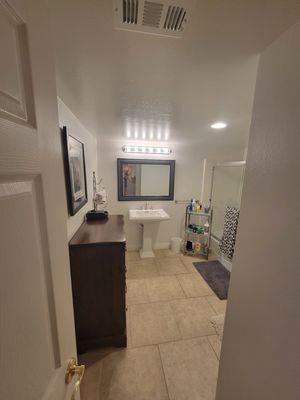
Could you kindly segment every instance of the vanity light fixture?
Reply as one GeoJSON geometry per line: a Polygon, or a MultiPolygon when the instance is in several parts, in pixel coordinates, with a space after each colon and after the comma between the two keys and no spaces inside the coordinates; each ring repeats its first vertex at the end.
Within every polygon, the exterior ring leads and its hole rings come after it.
{"type": "Polygon", "coordinates": [[[125,130],[126,132],[126,136],[127,138],[131,138],[131,127],[129,123],[127,121],[125,130]]]}
{"type": "Polygon", "coordinates": [[[154,136],[153,129],[151,126],[149,133],[149,137],[151,141],[152,140],[154,136]]]}
{"type": "Polygon", "coordinates": [[[157,140],[161,140],[161,129],[159,126],[157,129],[157,140]]]}
{"type": "Polygon", "coordinates": [[[123,152],[128,153],[137,153],[152,154],[156,154],[167,155],[171,154],[172,150],[170,148],[166,147],[158,147],[142,146],[128,145],[124,145],[122,148],[123,152]]]}
{"type": "Polygon", "coordinates": [[[227,124],[223,122],[219,121],[209,126],[212,128],[215,129],[222,129],[228,126],[227,125],[227,124]]]}
{"type": "Polygon", "coordinates": [[[167,130],[165,132],[164,139],[166,142],[169,138],[169,131],[167,130]]]}

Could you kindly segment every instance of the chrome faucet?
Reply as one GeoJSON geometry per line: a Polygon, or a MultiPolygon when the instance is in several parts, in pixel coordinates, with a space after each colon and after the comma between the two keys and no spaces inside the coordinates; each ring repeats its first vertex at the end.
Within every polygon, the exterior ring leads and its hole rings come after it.
{"type": "Polygon", "coordinates": [[[141,207],[142,210],[152,210],[153,208],[154,207],[150,206],[149,201],[146,201],[144,206],[141,207]]]}

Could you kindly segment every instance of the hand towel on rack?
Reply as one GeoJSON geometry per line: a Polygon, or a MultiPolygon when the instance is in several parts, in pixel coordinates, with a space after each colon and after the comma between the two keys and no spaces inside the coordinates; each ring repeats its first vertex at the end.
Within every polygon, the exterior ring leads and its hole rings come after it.
{"type": "Polygon", "coordinates": [[[227,206],[226,209],[224,219],[224,225],[222,238],[219,245],[220,251],[231,260],[233,257],[236,238],[238,224],[239,216],[239,210],[236,208],[227,206]]]}

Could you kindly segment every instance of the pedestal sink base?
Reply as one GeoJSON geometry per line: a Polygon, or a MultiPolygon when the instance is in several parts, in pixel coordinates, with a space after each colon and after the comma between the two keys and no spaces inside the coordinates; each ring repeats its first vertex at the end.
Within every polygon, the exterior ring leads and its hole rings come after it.
{"type": "Polygon", "coordinates": [[[148,258],[154,258],[155,256],[154,252],[152,250],[150,251],[144,251],[144,250],[142,247],[139,251],[140,257],[141,259],[148,258]]]}
{"type": "Polygon", "coordinates": [[[152,244],[153,242],[153,238],[156,238],[158,228],[158,224],[149,222],[148,223],[144,223],[142,224],[143,228],[143,243],[142,247],[139,252],[141,258],[151,258],[155,257],[153,250],[152,244]]]}

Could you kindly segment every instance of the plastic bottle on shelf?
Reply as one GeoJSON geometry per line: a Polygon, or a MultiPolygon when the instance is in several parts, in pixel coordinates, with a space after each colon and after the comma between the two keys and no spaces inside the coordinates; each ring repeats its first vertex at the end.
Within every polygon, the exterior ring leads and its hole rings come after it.
{"type": "Polygon", "coordinates": [[[196,242],[195,246],[195,250],[196,252],[200,252],[201,250],[201,243],[200,242],[196,242]]]}
{"type": "Polygon", "coordinates": [[[204,205],[203,207],[203,211],[205,214],[209,214],[210,212],[210,206],[205,207],[204,205]]]}
{"type": "Polygon", "coordinates": [[[196,208],[196,200],[194,199],[192,199],[192,210],[191,211],[195,212],[196,208]]]}
{"type": "Polygon", "coordinates": [[[204,232],[204,228],[205,227],[201,226],[197,228],[197,233],[199,234],[203,234],[204,232]]]}
{"type": "Polygon", "coordinates": [[[210,225],[208,220],[207,220],[204,225],[204,233],[209,233],[209,231],[210,225]]]}
{"type": "Polygon", "coordinates": [[[194,211],[198,213],[199,211],[200,213],[200,205],[198,199],[195,203],[195,210],[194,211]]]}

